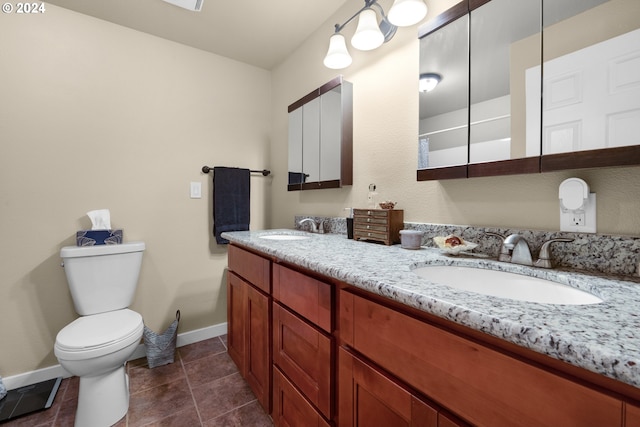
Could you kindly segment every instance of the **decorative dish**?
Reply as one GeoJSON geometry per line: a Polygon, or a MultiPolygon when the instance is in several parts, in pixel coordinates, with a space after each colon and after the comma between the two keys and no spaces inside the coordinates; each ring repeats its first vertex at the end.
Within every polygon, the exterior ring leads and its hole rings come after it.
{"type": "Polygon", "coordinates": [[[444,237],[440,236],[434,237],[433,239],[437,246],[445,253],[452,255],[457,255],[463,252],[470,251],[476,248],[479,245],[476,243],[466,241],[458,236],[453,235],[449,235],[444,237]]]}
{"type": "Polygon", "coordinates": [[[390,210],[395,208],[396,202],[389,201],[385,201],[380,203],[379,204],[380,208],[390,210]]]}

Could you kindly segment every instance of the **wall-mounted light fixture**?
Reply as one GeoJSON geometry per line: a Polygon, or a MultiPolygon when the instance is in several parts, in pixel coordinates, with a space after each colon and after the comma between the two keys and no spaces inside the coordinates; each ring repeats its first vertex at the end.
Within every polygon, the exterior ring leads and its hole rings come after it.
{"type": "Polygon", "coordinates": [[[442,78],[439,74],[435,73],[425,73],[420,75],[419,84],[419,92],[429,92],[433,90],[438,85],[442,78]]]}
{"type": "Polygon", "coordinates": [[[395,0],[387,16],[382,7],[378,4],[378,0],[365,0],[365,6],[357,12],[342,24],[336,24],[334,33],[330,39],[328,52],[324,60],[324,65],[329,68],[336,69],[346,68],[352,63],[352,59],[347,49],[344,36],[339,32],[356,17],[359,17],[356,31],[351,40],[352,47],[364,51],[374,49],[393,38],[398,27],[414,25],[422,20],[427,14],[427,7],[424,0],[395,0]],[[374,6],[378,9],[382,20],[379,22],[374,6]]]}

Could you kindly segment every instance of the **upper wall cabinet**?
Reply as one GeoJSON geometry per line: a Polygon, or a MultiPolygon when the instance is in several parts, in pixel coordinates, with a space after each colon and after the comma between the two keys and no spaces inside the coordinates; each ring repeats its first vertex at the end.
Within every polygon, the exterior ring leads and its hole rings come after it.
{"type": "Polygon", "coordinates": [[[468,151],[469,89],[469,17],[466,3],[460,3],[432,22],[421,28],[427,35],[420,40],[420,71],[421,87],[419,109],[420,113],[419,130],[418,167],[418,178],[427,179],[444,175],[448,178],[459,178],[467,176],[468,151]]]}
{"type": "Polygon", "coordinates": [[[446,82],[451,71],[443,69],[438,86],[431,92],[420,92],[420,122],[418,180],[440,179],[530,173],[577,168],[640,164],[640,19],[640,0],[464,0],[420,29],[420,76],[430,73],[434,63],[446,63],[461,53],[450,49],[445,51],[434,48],[434,41],[442,32],[459,25],[461,15],[468,14],[469,31],[459,30],[469,41],[469,82],[460,86],[468,89],[468,122],[454,126],[469,132],[444,145],[432,143],[433,138],[449,128],[434,126],[431,111],[449,97],[446,82]],[[461,149],[466,145],[466,164],[460,165],[461,149]],[[455,163],[448,164],[455,155],[455,163]]]}
{"type": "Polygon", "coordinates": [[[543,0],[543,20],[544,28],[543,61],[542,150],[541,167],[542,171],[565,169],[568,163],[574,167],[587,167],[632,164],[640,164],[640,0],[543,0]]]}
{"type": "Polygon", "coordinates": [[[334,188],[352,184],[353,159],[352,148],[352,84],[344,80],[339,76],[289,106],[288,191],[315,189],[334,188]]]}

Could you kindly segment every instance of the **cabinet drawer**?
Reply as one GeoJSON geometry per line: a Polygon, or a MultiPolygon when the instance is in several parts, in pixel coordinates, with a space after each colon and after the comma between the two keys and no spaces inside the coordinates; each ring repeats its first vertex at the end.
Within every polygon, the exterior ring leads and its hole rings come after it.
{"type": "Polygon", "coordinates": [[[275,427],[295,427],[299,426],[312,427],[330,427],[330,425],[313,407],[282,373],[275,365],[273,368],[273,410],[272,414],[275,427]]]}
{"type": "Polygon", "coordinates": [[[389,236],[386,233],[382,232],[368,231],[358,230],[354,230],[354,239],[360,239],[358,238],[369,239],[373,239],[387,241],[389,236]]]}
{"type": "Polygon", "coordinates": [[[270,295],[271,291],[270,283],[271,262],[267,259],[257,255],[233,245],[230,245],[228,249],[228,266],[229,270],[234,272],[266,293],[270,295]]]}
{"type": "Polygon", "coordinates": [[[388,231],[388,226],[385,224],[386,225],[365,224],[367,223],[363,224],[354,223],[354,230],[371,231],[376,231],[380,232],[385,233],[388,231]]]}
{"type": "Polygon", "coordinates": [[[273,302],[273,361],[314,405],[318,408],[325,417],[331,419],[332,415],[331,406],[331,363],[332,341],[317,329],[302,320],[294,314],[279,304],[273,302]]]}
{"type": "Polygon", "coordinates": [[[388,215],[389,210],[375,209],[354,209],[354,217],[357,216],[373,217],[382,218],[386,218],[390,215],[388,215]]]}
{"type": "Polygon", "coordinates": [[[341,291],[340,300],[340,322],[341,337],[356,349],[383,368],[460,416],[479,426],[621,426],[622,402],[614,398],[472,341],[358,296],[341,291]]]}
{"type": "Polygon", "coordinates": [[[389,221],[387,217],[380,218],[372,217],[364,217],[354,216],[354,225],[361,227],[363,227],[367,225],[382,225],[387,226],[389,221]]]}
{"type": "Polygon", "coordinates": [[[283,266],[276,264],[273,270],[273,297],[280,302],[297,313],[304,318],[321,328],[325,331],[331,333],[332,329],[331,312],[331,296],[332,286],[328,284],[312,278],[283,266]]]}

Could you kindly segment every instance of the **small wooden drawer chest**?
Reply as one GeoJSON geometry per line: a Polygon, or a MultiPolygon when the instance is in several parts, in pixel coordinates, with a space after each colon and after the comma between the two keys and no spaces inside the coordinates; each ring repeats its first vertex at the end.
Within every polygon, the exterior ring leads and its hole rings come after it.
{"type": "Polygon", "coordinates": [[[381,242],[387,245],[391,245],[395,243],[400,243],[400,236],[399,231],[404,227],[404,210],[372,209],[354,209],[354,240],[365,240],[381,242]]]}

